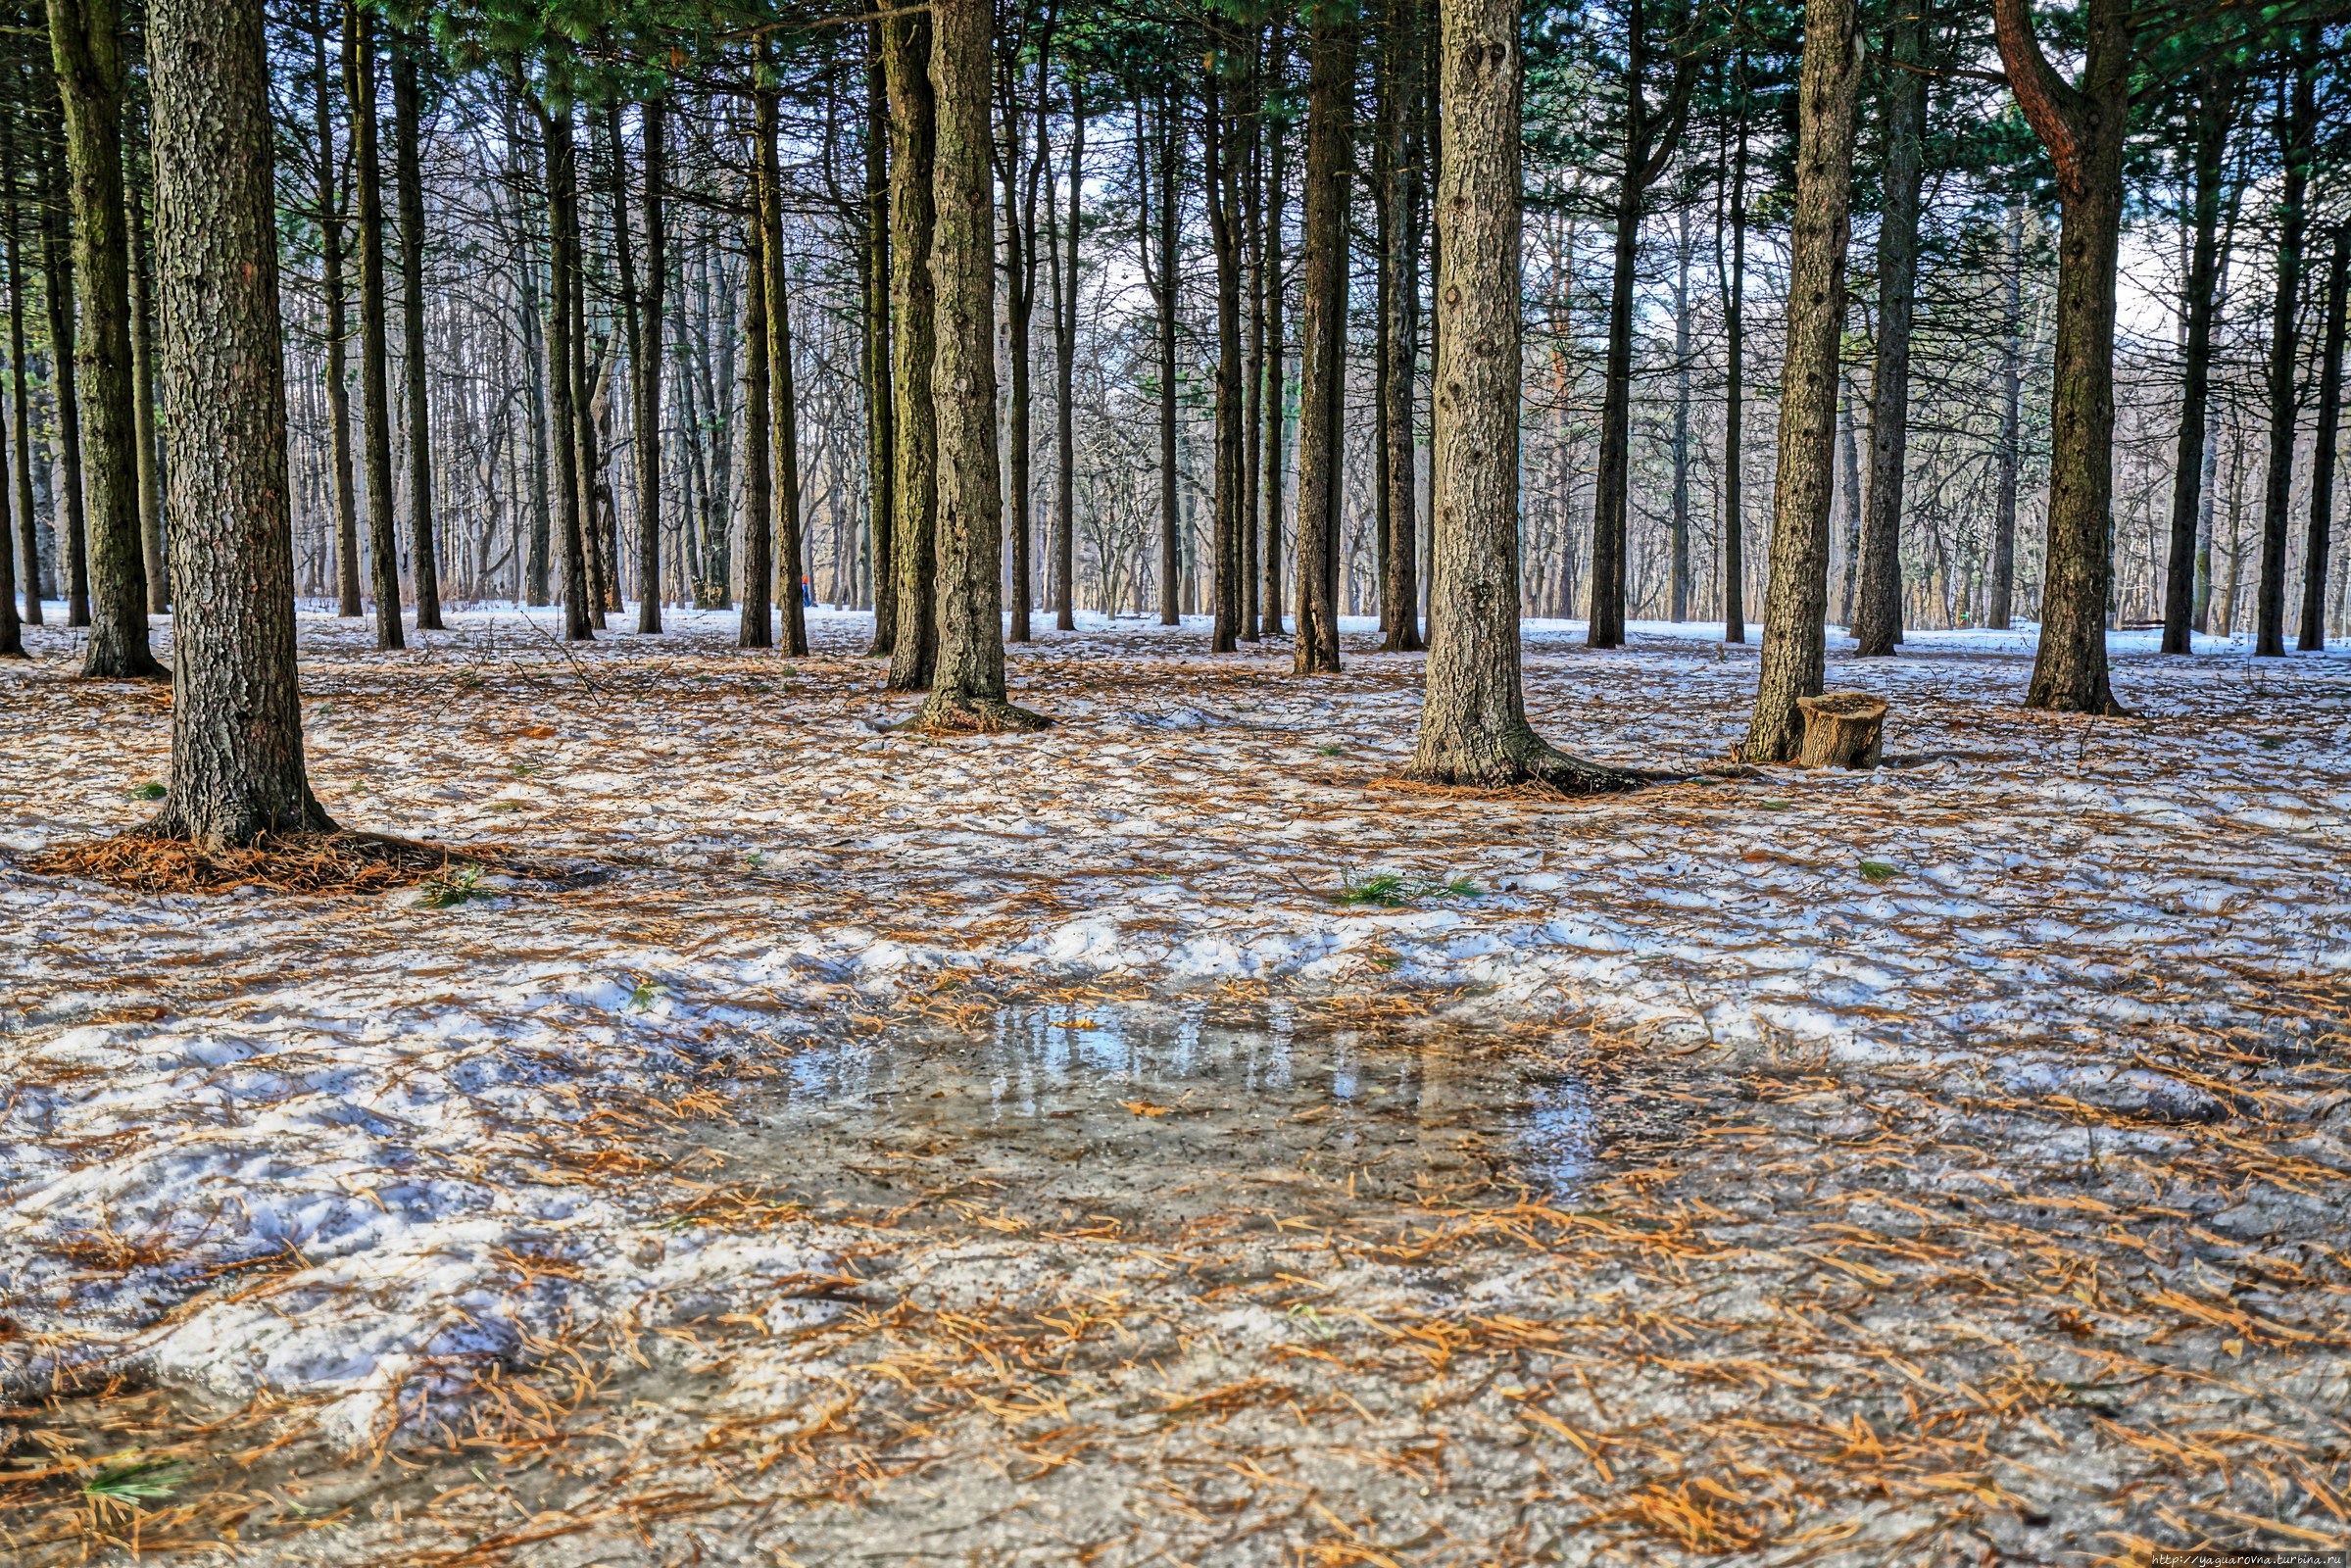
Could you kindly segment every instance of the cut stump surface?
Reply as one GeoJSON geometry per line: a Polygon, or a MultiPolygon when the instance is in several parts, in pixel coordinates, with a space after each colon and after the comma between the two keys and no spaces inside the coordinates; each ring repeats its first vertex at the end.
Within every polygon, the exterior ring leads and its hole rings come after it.
{"type": "Polygon", "coordinates": [[[1798,762],[1803,767],[1874,768],[1882,761],[1884,721],[1887,709],[1887,700],[1858,691],[1840,691],[1797,699],[1805,722],[1798,762]]]}

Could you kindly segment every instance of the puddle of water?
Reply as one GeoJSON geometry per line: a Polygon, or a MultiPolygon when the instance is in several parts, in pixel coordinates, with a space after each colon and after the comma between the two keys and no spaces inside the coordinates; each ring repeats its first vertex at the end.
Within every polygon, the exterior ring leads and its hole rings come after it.
{"type": "Polygon", "coordinates": [[[1444,1205],[1571,1190],[1596,1159],[1599,1124],[1591,1088],[1569,1063],[1524,1044],[1456,1029],[1406,1032],[1303,1027],[1281,1007],[1247,1019],[1125,1006],[1113,1008],[1008,1007],[978,1028],[893,1030],[870,1040],[810,1046],[772,1085],[752,1087],[725,1126],[699,1129],[700,1141],[724,1159],[723,1177],[774,1188],[825,1214],[948,1207],[968,1222],[972,1206],[1054,1227],[1112,1221],[1123,1231],[1188,1222],[1216,1211],[1350,1214],[1370,1206],[1444,1205]]]}

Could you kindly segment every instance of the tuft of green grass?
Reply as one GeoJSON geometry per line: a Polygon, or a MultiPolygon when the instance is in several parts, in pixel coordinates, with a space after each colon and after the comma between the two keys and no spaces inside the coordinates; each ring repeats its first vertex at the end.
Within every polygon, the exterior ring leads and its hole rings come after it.
{"type": "Polygon", "coordinates": [[[2284,738],[2274,736],[2261,738],[2259,743],[2261,748],[2266,751],[2276,751],[2281,749],[2285,744],[2284,738]]]}
{"type": "Polygon", "coordinates": [[[1782,810],[1790,808],[1792,803],[1787,799],[1765,800],[1758,803],[1759,808],[1769,810],[1782,810]]]}
{"type": "Polygon", "coordinates": [[[643,980],[635,986],[626,1004],[626,1010],[637,1013],[648,1012],[659,999],[670,994],[670,989],[665,983],[656,980],[643,980]]]}
{"type": "Polygon", "coordinates": [[[1392,871],[1375,874],[1359,882],[1347,878],[1331,898],[1342,906],[1368,906],[1382,907],[1398,907],[1416,900],[1445,898],[1478,898],[1483,891],[1469,878],[1454,878],[1442,882],[1418,882],[1392,871]]]}
{"type": "Polygon", "coordinates": [[[1344,755],[1344,748],[1340,745],[1334,743],[1318,746],[1316,750],[1318,755],[1328,758],[1336,758],[1344,755]]]}
{"type": "Polygon", "coordinates": [[[1859,872],[1864,879],[1874,884],[1881,884],[1905,874],[1901,869],[1887,862],[1872,859],[1865,859],[1859,862],[1859,872]]]}
{"type": "Polygon", "coordinates": [[[93,1507],[126,1516],[140,1513],[139,1503],[169,1498],[187,1478],[187,1466],[180,1461],[164,1459],[138,1459],[124,1454],[124,1462],[108,1465],[82,1483],[81,1494],[93,1507]]]}
{"type": "Polygon", "coordinates": [[[134,786],[127,792],[133,799],[148,800],[156,800],[164,798],[168,794],[167,786],[160,781],[148,780],[134,786]]]}
{"type": "Polygon", "coordinates": [[[1408,881],[1396,873],[1378,873],[1360,882],[1347,879],[1333,896],[1333,902],[1346,906],[1400,906],[1412,897],[1408,881]]]}
{"type": "Polygon", "coordinates": [[[479,887],[481,868],[477,865],[465,865],[428,877],[419,886],[421,906],[436,908],[449,908],[474,901],[489,901],[495,897],[493,891],[479,887]]]}

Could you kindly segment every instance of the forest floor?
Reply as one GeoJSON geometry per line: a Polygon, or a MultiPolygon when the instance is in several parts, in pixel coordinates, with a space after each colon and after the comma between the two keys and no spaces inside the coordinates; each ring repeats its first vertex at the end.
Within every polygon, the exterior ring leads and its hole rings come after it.
{"type": "Polygon", "coordinates": [[[67,633],[32,630],[33,662],[0,670],[0,1557],[36,1564],[133,1550],[281,1564],[670,1563],[2134,1563],[2183,1545],[2343,1546],[2351,1521],[2351,651],[2256,663],[2220,642],[2190,662],[2114,638],[2124,720],[2025,713],[2029,636],[1921,634],[1892,662],[1833,661],[1830,681],[1890,698],[1886,767],[1851,775],[1730,767],[1754,686],[1754,652],[1664,626],[1595,655],[1559,623],[1528,628],[1529,708],[1555,742],[1691,781],[1592,802],[1461,798],[1403,789],[1421,664],[1350,627],[1344,675],[1292,679],[1287,642],[1213,659],[1200,629],[1100,623],[1011,652],[1014,699],[1057,720],[1042,736],[944,741],[894,731],[862,617],[815,612],[810,660],[739,652],[722,614],[565,649],[543,614],[479,611],[386,657],[359,625],[306,613],[299,629],[314,784],[344,825],[534,856],[561,875],[458,874],[384,897],[139,896],[29,873],[28,853],[136,825],[168,762],[168,690],[76,680],[67,633]]]}

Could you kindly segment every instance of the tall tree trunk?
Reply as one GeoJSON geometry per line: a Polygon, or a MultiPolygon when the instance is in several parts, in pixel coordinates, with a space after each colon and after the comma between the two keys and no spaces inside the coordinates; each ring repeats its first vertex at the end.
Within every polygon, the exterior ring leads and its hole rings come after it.
{"type": "Polygon", "coordinates": [[[1025,128],[1018,103],[1017,61],[1007,62],[1004,91],[1004,245],[1006,285],[1005,316],[1009,384],[1005,415],[1011,598],[1007,640],[1026,643],[1032,636],[1034,509],[1031,478],[1032,444],[1031,335],[1037,280],[1038,235],[1036,209],[1039,182],[1050,165],[1049,105],[1053,14],[1049,10],[1036,50],[1035,145],[1032,157],[1022,157],[1025,128]]]}
{"type": "Polygon", "coordinates": [[[1993,629],[2008,630],[2012,616],[2017,508],[2022,437],[2021,397],[2023,369],[2022,320],[2023,203],[2012,200],[2005,219],[2004,241],[2001,386],[2002,390],[2001,420],[1998,440],[1995,507],[1986,623],[1993,629]]]}
{"type": "Polygon", "coordinates": [[[938,436],[940,635],[933,690],[917,713],[917,726],[936,731],[996,733],[1043,728],[1046,721],[1007,701],[1002,614],[1002,506],[996,371],[995,257],[990,165],[993,0],[932,0],[934,38],[929,70],[936,107],[934,274],[937,280],[934,394],[938,436]]]}
{"type": "MultiPolygon", "coordinates": [[[[314,34],[313,63],[316,75],[315,123],[318,151],[319,216],[326,341],[325,393],[329,430],[329,458],[334,514],[335,564],[339,616],[357,618],[363,614],[355,480],[350,438],[350,417],[346,345],[348,330],[342,198],[339,188],[326,42],[336,9],[335,0],[319,0],[314,34]]],[[[349,52],[356,40],[345,29],[338,56],[347,79],[351,70],[349,52]]]]}
{"type": "Polygon", "coordinates": [[[1902,640],[1902,591],[1899,545],[1905,475],[1910,357],[1924,167],[1922,144],[1929,81],[1924,72],[1925,7],[1911,7],[1895,28],[1885,100],[1884,204],[1878,246],[1878,344],[1872,395],[1870,466],[1860,542],[1859,592],[1851,626],[1857,657],[1888,657],[1902,640]]]}
{"type": "Polygon", "coordinates": [[[82,673],[90,677],[147,677],[165,673],[149,653],[145,572],[140,539],[128,265],[122,138],[124,83],[121,19],[116,0],[48,0],[49,30],[63,108],[73,221],[73,272],[81,318],[75,343],[76,376],[83,403],[82,446],[87,564],[91,591],[90,631],[82,673]]]}
{"type": "Polygon", "coordinates": [[[63,565],[69,629],[89,626],[90,611],[83,451],[76,367],[77,362],[70,210],[64,170],[57,145],[64,132],[41,136],[42,198],[41,203],[43,288],[49,341],[52,392],[57,425],[56,452],[64,483],[55,490],[53,532],[63,565]]]}
{"type": "MultiPolygon", "coordinates": [[[[742,425],[740,431],[742,477],[739,525],[739,647],[762,649],[773,646],[772,589],[774,585],[771,435],[772,360],[768,337],[768,238],[764,217],[765,202],[754,148],[755,174],[749,193],[746,241],[747,269],[743,321],[744,354],[742,425]]],[[[761,109],[754,138],[763,140],[769,122],[761,109]]]]}
{"type": "Polygon", "coordinates": [[[1244,442],[1242,506],[1239,522],[1242,588],[1241,641],[1252,643],[1262,641],[1257,517],[1261,514],[1260,489],[1263,470],[1262,409],[1265,340],[1263,303],[1265,259],[1263,166],[1266,93],[1264,75],[1265,28],[1260,21],[1249,24],[1250,51],[1249,89],[1243,113],[1246,127],[1243,160],[1244,298],[1248,323],[1244,362],[1244,442]]]}
{"type": "Polygon", "coordinates": [[[1240,190],[1241,116],[1235,101],[1239,93],[1230,67],[1212,68],[1205,74],[1204,174],[1215,267],[1217,341],[1214,460],[1212,652],[1237,652],[1242,628],[1242,536],[1248,529],[1244,466],[1246,457],[1242,318],[1243,228],[1240,190]]]}
{"type": "Polygon", "coordinates": [[[1136,144],[1142,263],[1155,312],[1159,379],[1159,618],[1162,625],[1180,625],[1182,557],[1176,455],[1178,379],[1175,316],[1180,262],[1176,212],[1177,184],[1173,168],[1176,145],[1172,106],[1163,99],[1159,105],[1157,169],[1151,168],[1147,118],[1140,100],[1136,110],[1136,144]],[[1152,232],[1156,221],[1156,266],[1152,261],[1152,232]]]}
{"type": "Polygon", "coordinates": [[[269,71],[261,0],[149,0],[147,40],[152,83],[164,373],[171,421],[171,568],[180,603],[172,639],[176,680],[171,710],[171,764],[167,796],[151,830],[213,847],[251,843],[267,833],[334,827],[308,786],[301,732],[295,638],[269,71]]]}
{"type": "Polygon", "coordinates": [[[2277,132],[2283,170],[2269,371],[2270,446],[2265,487],[2255,657],[2283,657],[2287,560],[2293,458],[2297,434],[2297,323],[2307,214],[2306,198],[2317,120],[2315,85],[2320,38],[2316,26],[2306,29],[2300,51],[2288,57],[2291,75],[2277,132]]]}
{"type": "MultiPolygon", "coordinates": [[[[808,651],[803,596],[805,554],[802,538],[797,410],[793,379],[789,291],[790,283],[782,252],[782,179],[777,140],[780,106],[774,89],[762,89],[758,106],[758,202],[770,370],[768,385],[773,429],[775,586],[787,654],[804,657],[808,651]]],[[[763,61],[773,46],[762,40],[763,61]]]]}
{"type": "Polygon", "coordinates": [[[1347,256],[1348,169],[1354,83],[1354,23],[1333,5],[1316,9],[1310,30],[1301,298],[1301,383],[1298,450],[1298,594],[1295,669],[1299,674],[1340,670],[1338,576],[1345,457],[1343,440],[1345,347],[1348,274],[1347,256]]]}
{"type": "MultiPolygon", "coordinates": [[[[640,592],[638,631],[648,635],[661,631],[661,381],[668,257],[663,189],[666,178],[666,99],[658,91],[641,102],[641,122],[645,271],[642,289],[631,297],[629,351],[633,375],[633,437],[637,498],[637,570],[640,592]]],[[[626,220],[616,220],[616,237],[624,282],[630,263],[626,220]]],[[[625,208],[625,179],[616,181],[615,201],[625,208]]]]}
{"type": "Polygon", "coordinates": [[[1411,776],[1442,785],[1495,787],[1533,779],[1578,794],[1635,787],[1638,777],[1584,761],[1546,745],[1530,727],[1524,712],[1520,648],[1519,465],[1521,395],[1521,118],[1518,56],[1519,7],[1511,0],[1441,0],[1440,86],[1444,134],[1435,204],[1440,238],[1432,460],[1434,482],[1431,637],[1424,707],[1411,776]]]}
{"type": "Polygon", "coordinates": [[[888,169],[891,130],[880,21],[869,21],[865,31],[869,53],[866,81],[864,225],[866,242],[860,260],[865,286],[862,359],[867,439],[867,561],[875,625],[869,656],[889,656],[894,643],[896,589],[893,550],[895,507],[895,413],[893,395],[891,192],[888,169]]]}
{"type": "Polygon", "coordinates": [[[925,690],[932,686],[940,634],[937,582],[938,431],[933,392],[936,334],[936,294],[931,264],[936,217],[933,186],[937,111],[930,74],[934,21],[926,10],[893,7],[884,19],[885,64],[890,104],[891,255],[894,394],[893,559],[896,574],[892,662],[886,685],[892,691],[925,690]]]}
{"type": "Polygon", "coordinates": [[[2196,546],[2203,496],[2214,312],[2219,270],[2218,235],[2226,144],[2234,118],[2236,85],[2233,75],[2216,62],[2200,73],[2193,139],[2192,246],[2185,286],[2182,399],[2170,519],[2162,653],[2191,654],[2196,546]]]}
{"type": "Polygon", "coordinates": [[[1413,419],[1416,402],[1421,184],[1417,109],[1426,95],[1419,69],[1425,48],[1423,0],[1391,0],[1383,43],[1379,172],[1376,193],[1381,215],[1381,360],[1376,382],[1380,414],[1376,478],[1382,545],[1381,614],[1385,651],[1420,650],[1417,508],[1418,490],[1413,419]]]}
{"type": "Polygon", "coordinates": [[[1683,204],[1678,215],[1675,295],[1675,400],[1671,440],[1672,488],[1670,521],[1669,618],[1677,624],[1688,619],[1690,583],[1690,417],[1691,397],[1690,270],[1691,248],[1688,203],[1683,204]]]}
{"type": "Polygon", "coordinates": [[[15,115],[0,114],[0,184],[4,184],[5,214],[0,216],[7,245],[8,327],[12,388],[10,436],[14,459],[14,522],[22,566],[23,623],[43,624],[43,599],[49,586],[40,553],[32,471],[31,421],[24,321],[23,209],[26,193],[18,160],[15,115]]]}
{"type": "Polygon", "coordinates": [[[2068,84],[2051,69],[2033,33],[2030,0],[1993,0],[1997,40],[2013,92],[2054,166],[2061,209],[2060,263],[2056,311],[2050,482],[2039,648],[2025,705],[2037,709],[2118,714],[2107,672],[2106,624],[2111,576],[2112,374],[2118,247],[2124,206],[2123,154],[2128,130],[2132,55],[2128,0],[2089,0],[2083,13],[2086,35],[2082,86],[2068,84]]]}
{"type": "Polygon", "coordinates": [[[567,103],[555,111],[541,110],[550,226],[549,312],[544,334],[549,416],[546,441],[552,460],[552,486],[563,591],[565,641],[585,641],[593,636],[576,431],[572,340],[584,327],[574,317],[571,277],[576,267],[577,226],[567,220],[578,196],[572,110],[567,103]]]}
{"type": "Polygon", "coordinates": [[[2302,651],[2323,651],[2326,645],[2326,604],[2346,327],[2346,293],[2351,284],[2351,223],[2338,223],[2334,230],[2321,331],[2320,384],[2298,647],[2302,651]]]}
{"type": "Polygon", "coordinates": [[[372,12],[345,0],[345,27],[354,39],[346,48],[346,97],[350,117],[355,188],[359,210],[362,458],[367,494],[371,582],[376,600],[376,645],[380,651],[403,647],[389,408],[381,179],[377,141],[376,56],[372,12]]]}
{"type": "Polygon", "coordinates": [[[1069,152],[1067,227],[1056,231],[1055,270],[1056,485],[1054,514],[1054,605],[1056,629],[1074,630],[1074,498],[1075,482],[1074,389],[1086,118],[1080,74],[1073,69],[1069,74],[1068,88],[1071,134],[1069,152]]]}
{"type": "Polygon", "coordinates": [[[1840,388],[1838,353],[1843,322],[1851,167],[1861,58],[1853,0],[1807,0],[1798,98],[1799,139],[1791,231],[1780,435],[1757,705],[1740,754],[1751,762],[1783,762],[1796,757],[1802,736],[1798,698],[1821,693],[1825,666],[1824,631],[1834,434],[1840,388]]]}
{"type": "Polygon", "coordinates": [[[133,184],[128,197],[129,206],[132,407],[142,569],[146,584],[146,609],[149,613],[166,613],[171,607],[170,574],[166,551],[162,470],[156,416],[154,311],[151,253],[145,192],[133,184]]]}
{"type": "MultiPolygon", "coordinates": [[[[1283,233],[1286,217],[1286,123],[1276,120],[1268,141],[1268,188],[1264,245],[1263,308],[1266,325],[1263,405],[1263,529],[1261,553],[1261,633],[1265,636],[1283,635],[1282,524],[1284,506],[1285,405],[1287,394],[1284,342],[1285,270],[1283,233]]],[[[1283,68],[1284,48],[1278,42],[1270,71],[1278,77],[1283,68]]]]}
{"type": "Polygon", "coordinates": [[[423,274],[424,208],[419,150],[421,108],[416,57],[419,41],[415,33],[395,30],[390,47],[394,123],[396,199],[399,217],[404,325],[404,372],[408,442],[412,569],[418,630],[442,628],[438,566],[434,524],[430,413],[426,371],[423,274]]]}
{"type": "Polygon", "coordinates": [[[1727,373],[1722,533],[1722,598],[1726,643],[1745,642],[1743,514],[1743,431],[1744,355],[1743,287],[1747,216],[1745,208],[1748,137],[1744,51],[1739,52],[1735,67],[1737,121],[1729,205],[1733,243],[1725,310],[1727,373]]]}
{"type": "Polygon", "coordinates": [[[569,356],[573,423],[570,434],[575,450],[575,473],[583,533],[588,617],[592,630],[605,627],[607,609],[613,608],[611,550],[598,506],[604,455],[597,428],[598,376],[590,369],[590,325],[586,290],[586,255],[579,195],[587,182],[577,174],[576,139],[573,161],[574,177],[564,207],[569,300],[569,356]]]}

